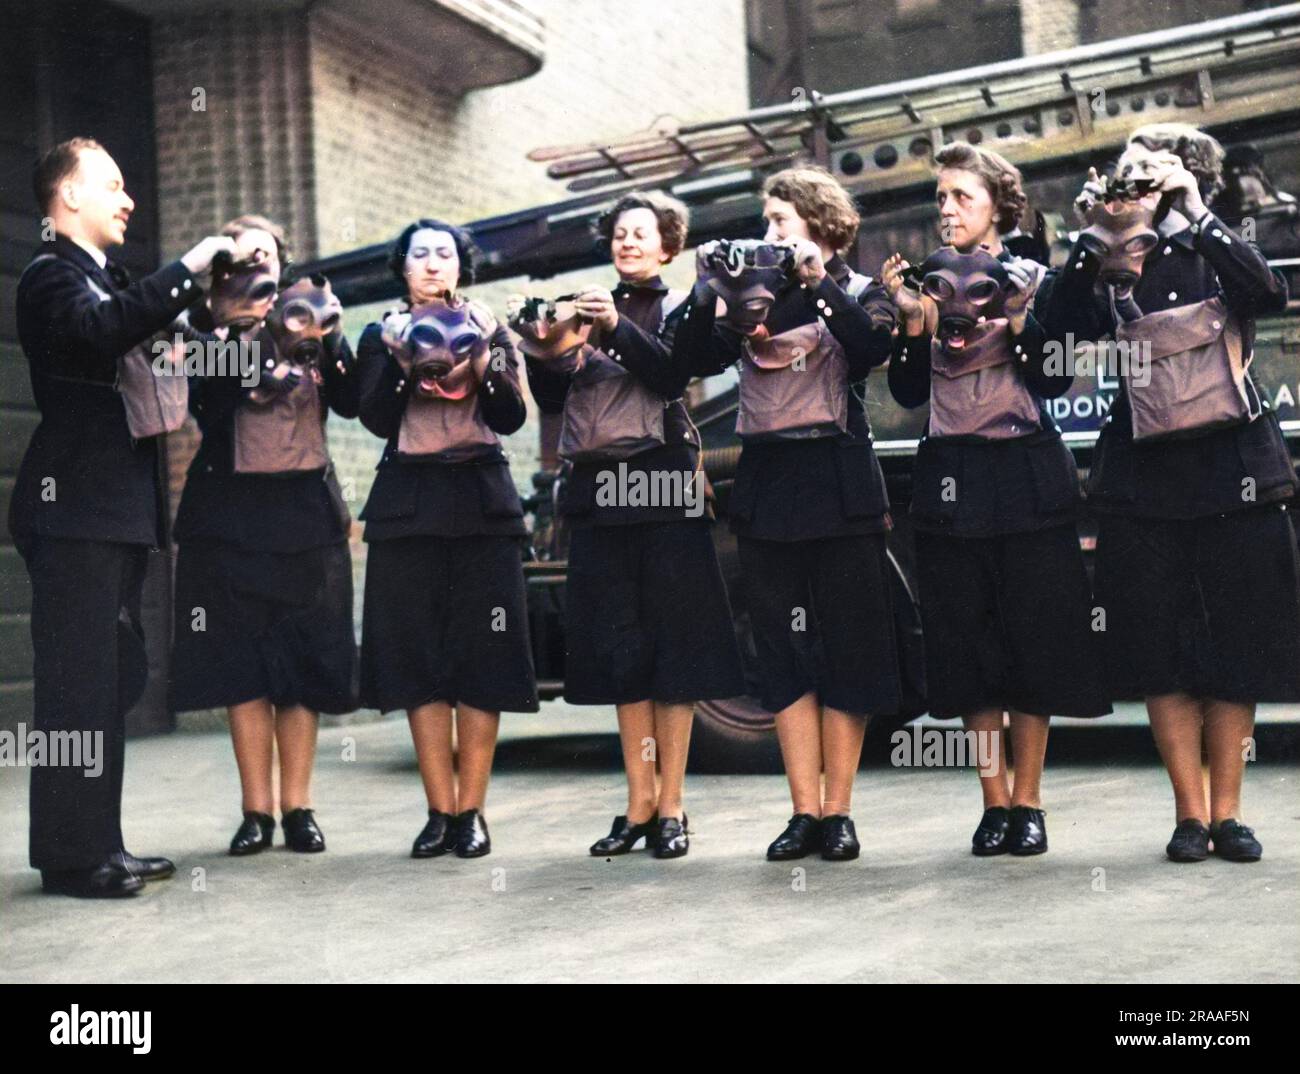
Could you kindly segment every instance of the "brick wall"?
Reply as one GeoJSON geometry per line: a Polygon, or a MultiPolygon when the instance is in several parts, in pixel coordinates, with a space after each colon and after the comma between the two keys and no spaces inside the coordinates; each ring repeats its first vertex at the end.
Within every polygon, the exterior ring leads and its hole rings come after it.
{"type": "MultiPolygon", "coordinates": [[[[561,199],[567,192],[524,156],[534,147],[619,137],[650,127],[661,114],[699,120],[748,108],[744,0],[663,0],[650,4],[603,0],[538,0],[533,4],[545,21],[545,61],[535,76],[455,97],[436,89],[436,72],[420,71],[396,34],[360,35],[344,13],[317,8],[230,19],[217,14],[154,21],[157,135],[163,255],[173,255],[239,212],[260,211],[286,224],[297,257],[325,255],[392,238],[410,219],[427,214],[462,222],[561,199]],[[190,107],[196,85],[207,92],[206,112],[190,107]]],[[[331,418],[330,447],[354,516],[364,502],[382,445],[357,423],[331,418]]],[[[529,423],[506,444],[516,482],[525,493],[537,464],[537,415],[530,403],[529,423]]],[[[197,444],[190,429],[173,437],[173,465],[178,479],[197,444]]],[[[505,295],[527,284],[516,280],[471,292],[501,313],[505,295]]],[[[353,342],[382,307],[350,309],[344,325],[353,342]]],[[[359,583],[365,548],[354,539],[354,558],[359,583]]],[[[612,269],[581,276],[614,283],[612,269]]],[[[540,285],[547,294],[564,285],[557,280],[540,285]]]]}

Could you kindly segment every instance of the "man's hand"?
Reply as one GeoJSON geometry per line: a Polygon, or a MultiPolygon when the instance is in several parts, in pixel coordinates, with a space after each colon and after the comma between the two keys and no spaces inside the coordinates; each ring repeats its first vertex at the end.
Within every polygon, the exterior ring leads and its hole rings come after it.
{"type": "Polygon", "coordinates": [[[215,258],[220,254],[224,254],[232,258],[236,257],[237,249],[235,240],[227,236],[207,236],[179,259],[192,274],[198,275],[209,271],[215,258]]]}
{"type": "Polygon", "coordinates": [[[613,332],[617,326],[619,318],[612,294],[608,289],[597,286],[589,286],[583,288],[575,297],[575,309],[580,316],[588,318],[605,333],[613,332]]]}

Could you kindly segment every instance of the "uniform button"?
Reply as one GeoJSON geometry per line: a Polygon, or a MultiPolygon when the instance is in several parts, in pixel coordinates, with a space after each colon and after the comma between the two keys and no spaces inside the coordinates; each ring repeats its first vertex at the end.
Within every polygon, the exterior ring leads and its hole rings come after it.
{"type": "Polygon", "coordinates": [[[487,387],[489,394],[494,393],[494,387],[492,383],[488,381],[487,387]]]}
{"type": "Polygon", "coordinates": [[[1175,301],[1178,297],[1176,292],[1170,292],[1168,296],[1168,301],[1175,301]]]}
{"type": "Polygon", "coordinates": [[[1218,228],[1213,229],[1212,234],[1214,237],[1219,238],[1223,236],[1223,232],[1218,228]]]}
{"type": "Polygon", "coordinates": [[[1231,240],[1230,236],[1224,233],[1221,237],[1223,242],[1226,244],[1230,244],[1231,240]]]}
{"type": "Polygon", "coordinates": [[[184,280],[183,287],[187,290],[191,288],[192,284],[192,280],[188,279],[184,280]]]}
{"type": "Polygon", "coordinates": [[[268,359],[265,364],[267,369],[274,369],[274,359],[268,359]]]}
{"type": "Polygon", "coordinates": [[[1172,247],[1167,245],[1162,252],[1165,254],[1170,254],[1172,251],[1172,247]]]}
{"type": "Polygon", "coordinates": [[[336,366],[340,373],[347,373],[343,362],[340,360],[336,362],[336,366]]]}
{"type": "Polygon", "coordinates": [[[1023,363],[1028,361],[1028,356],[1026,355],[1022,355],[1020,360],[1023,363]]]}
{"type": "Polygon", "coordinates": [[[1075,265],[1075,269],[1082,269],[1084,266],[1084,262],[1081,258],[1075,265]]]}
{"type": "Polygon", "coordinates": [[[1221,329],[1221,323],[1218,319],[1212,322],[1212,327],[1216,330],[1221,329]]]}
{"type": "Polygon", "coordinates": [[[179,291],[177,288],[173,287],[170,292],[171,297],[176,297],[179,295],[179,291]]]}
{"type": "Polygon", "coordinates": [[[902,354],[901,356],[900,354],[900,362],[905,363],[907,359],[906,354],[902,354]]]}
{"type": "Polygon", "coordinates": [[[1015,353],[1022,353],[1022,345],[1017,344],[1014,349],[1015,353]]]}

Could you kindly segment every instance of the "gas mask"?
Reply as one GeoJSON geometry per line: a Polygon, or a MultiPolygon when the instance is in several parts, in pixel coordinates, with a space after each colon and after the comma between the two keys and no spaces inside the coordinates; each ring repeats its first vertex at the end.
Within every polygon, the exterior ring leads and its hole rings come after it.
{"type": "Polygon", "coordinates": [[[251,258],[237,261],[223,254],[214,259],[209,304],[214,324],[218,326],[229,326],[241,332],[265,319],[275,302],[280,268],[278,259],[273,252],[257,260],[251,258]]]}
{"type": "Polygon", "coordinates": [[[756,240],[722,240],[696,258],[698,275],[724,303],[726,308],[719,322],[747,336],[755,334],[764,323],[778,293],[794,269],[794,253],[790,247],[756,240]]]}
{"type": "Polygon", "coordinates": [[[290,390],[304,377],[319,379],[319,369],[325,358],[325,337],[339,329],[343,309],[324,275],[314,274],[297,281],[281,294],[278,303],[267,318],[267,327],[275,346],[276,363],[268,372],[264,370],[261,380],[253,392],[254,398],[265,400],[272,394],[290,390]]]}
{"type": "Polygon", "coordinates": [[[1129,297],[1141,276],[1144,259],[1159,240],[1153,225],[1154,211],[1133,200],[1096,201],[1087,214],[1088,225],[1080,234],[1079,242],[1091,254],[1100,260],[1098,276],[1102,283],[1113,288],[1117,300],[1129,297]]]}
{"type": "Polygon", "coordinates": [[[458,400],[466,398],[477,388],[477,380],[472,369],[471,360],[484,354],[489,346],[487,336],[471,314],[469,305],[465,301],[453,306],[440,299],[411,308],[409,323],[402,332],[401,349],[410,362],[410,376],[414,378],[417,394],[427,398],[458,400]]]}
{"type": "Polygon", "coordinates": [[[538,297],[526,298],[517,308],[510,311],[509,326],[521,336],[521,350],[527,355],[536,359],[551,359],[566,355],[588,340],[592,322],[577,315],[574,303],[576,295],[568,294],[551,301],[538,297]]]}
{"type": "Polygon", "coordinates": [[[937,304],[939,317],[936,337],[948,353],[958,353],[972,340],[979,325],[1003,315],[1003,306],[1011,284],[1007,270],[996,257],[982,249],[964,255],[953,247],[945,246],[927,258],[920,268],[921,290],[937,304]]]}

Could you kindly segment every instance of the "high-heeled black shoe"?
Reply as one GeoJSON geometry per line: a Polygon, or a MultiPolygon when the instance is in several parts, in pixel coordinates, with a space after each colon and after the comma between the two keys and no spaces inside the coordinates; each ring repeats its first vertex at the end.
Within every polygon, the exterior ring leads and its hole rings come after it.
{"type": "Polygon", "coordinates": [[[860,853],[860,845],[852,818],[846,815],[831,815],[821,818],[822,840],[821,856],[824,860],[835,861],[844,861],[856,859],[860,853]]]}
{"type": "Polygon", "coordinates": [[[674,817],[659,818],[653,851],[653,856],[658,859],[669,859],[686,855],[689,849],[688,828],[688,817],[684,814],[680,821],[674,817]]]}
{"type": "Polygon", "coordinates": [[[793,815],[784,832],[767,849],[767,860],[793,860],[802,858],[820,849],[822,832],[820,819],[809,814],[803,813],[793,815]]]}
{"type": "Polygon", "coordinates": [[[625,854],[631,851],[638,840],[645,838],[645,848],[650,849],[654,846],[659,819],[657,813],[644,823],[630,824],[626,815],[615,816],[609,835],[597,841],[589,849],[591,855],[605,857],[625,854]]]}
{"type": "Polygon", "coordinates": [[[414,841],[411,853],[411,858],[429,858],[444,855],[454,848],[455,827],[453,815],[430,808],[428,812],[428,819],[424,827],[414,841]]]}
{"type": "Polygon", "coordinates": [[[233,856],[242,856],[254,854],[269,848],[272,844],[272,838],[276,823],[275,819],[268,814],[252,811],[246,811],[242,823],[232,839],[228,853],[233,856]]]}
{"type": "Polygon", "coordinates": [[[281,817],[281,825],[284,832],[286,845],[294,852],[303,853],[319,853],[326,849],[323,833],[315,821],[313,809],[303,807],[292,810],[281,817]]]}
{"type": "Polygon", "coordinates": [[[1009,851],[1008,838],[1010,823],[1010,814],[1007,807],[991,807],[986,809],[979,824],[972,837],[972,853],[977,856],[991,856],[1005,854],[1009,851]]]}
{"type": "Polygon", "coordinates": [[[1027,856],[1045,853],[1049,849],[1045,824],[1045,812],[1041,809],[1024,806],[1012,806],[1010,811],[1007,844],[1008,852],[1014,856],[1027,856]]]}
{"type": "Polygon", "coordinates": [[[470,809],[455,816],[455,837],[454,848],[457,856],[463,858],[475,858],[489,854],[491,850],[491,842],[486,820],[478,809],[470,809]]]}

